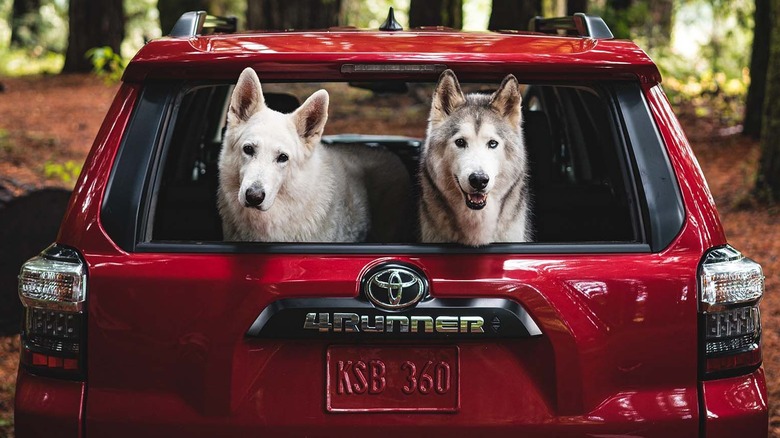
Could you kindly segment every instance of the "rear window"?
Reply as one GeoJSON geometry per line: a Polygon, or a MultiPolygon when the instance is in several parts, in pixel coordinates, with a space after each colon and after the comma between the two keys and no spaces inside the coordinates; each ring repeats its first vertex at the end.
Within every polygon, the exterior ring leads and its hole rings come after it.
{"type": "MultiPolygon", "coordinates": [[[[615,91],[607,84],[595,82],[578,84],[521,84],[523,133],[527,157],[531,242],[498,242],[481,248],[571,244],[584,247],[589,244],[626,245],[632,251],[647,243],[642,204],[638,198],[643,189],[633,176],[635,166],[615,91]]],[[[234,83],[183,83],[172,92],[170,84],[158,85],[156,93],[167,94],[165,102],[151,97],[163,118],[150,152],[146,186],[138,196],[138,222],[134,229],[134,245],[161,245],[186,251],[194,246],[216,248],[227,241],[218,208],[219,160],[234,83]]],[[[371,83],[323,82],[299,83],[261,83],[267,106],[283,113],[291,113],[317,90],[326,89],[330,97],[328,117],[320,147],[327,148],[342,145],[358,148],[382,148],[399,157],[411,179],[408,197],[414,205],[409,213],[412,231],[401,238],[383,241],[350,241],[352,252],[369,243],[391,252],[395,244],[405,251],[434,246],[419,241],[420,155],[425,140],[432,95],[437,83],[387,81],[371,83]]],[[[462,81],[463,93],[494,93],[499,83],[462,81]]],[[[318,244],[318,251],[337,251],[345,246],[313,240],[283,245],[288,246],[318,244]]],[[[258,245],[281,243],[269,240],[258,245]]]]}

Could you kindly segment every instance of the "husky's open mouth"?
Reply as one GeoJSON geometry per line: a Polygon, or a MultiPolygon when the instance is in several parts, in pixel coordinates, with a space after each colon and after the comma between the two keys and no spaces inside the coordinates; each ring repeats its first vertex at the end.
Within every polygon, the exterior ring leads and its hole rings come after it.
{"type": "Polygon", "coordinates": [[[487,200],[487,194],[483,193],[465,193],[464,191],[466,205],[471,209],[475,210],[479,210],[485,207],[487,200]]]}
{"type": "Polygon", "coordinates": [[[488,194],[483,192],[467,193],[461,186],[457,175],[452,175],[455,177],[455,181],[458,187],[461,191],[464,196],[467,207],[474,210],[479,210],[483,209],[486,205],[487,199],[488,194]]]}

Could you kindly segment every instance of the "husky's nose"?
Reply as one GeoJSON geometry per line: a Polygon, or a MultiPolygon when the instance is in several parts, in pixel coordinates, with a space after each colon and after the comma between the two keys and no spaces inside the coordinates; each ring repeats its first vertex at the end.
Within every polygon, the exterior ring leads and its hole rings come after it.
{"type": "Polygon", "coordinates": [[[483,190],[488,184],[489,180],[489,176],[482,172],[475,172],[470,174],[468,178],[470,185],[475,189],[479,190],[483,190]]]}
{"type": "Polygon", "coordinates": [[[257,188],[253,186],[247,189],[245,193],[246,203],[247,207],[256,207],[260,205],[263,201],[265,197],[265,193],[264,190],[257,188]]]}

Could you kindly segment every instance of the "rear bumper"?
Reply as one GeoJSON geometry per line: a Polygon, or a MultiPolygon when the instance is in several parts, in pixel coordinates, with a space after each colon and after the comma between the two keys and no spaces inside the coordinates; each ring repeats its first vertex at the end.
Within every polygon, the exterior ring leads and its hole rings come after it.
{"type": "MultiPolygon", "coordinates": [[[[22,438],[31,436],[64,437],[83,437],[83,409],[85,386],[83,382],[64,381],[32,375],[20,368],[17,384],[15,415],[16,436],[22,438]]],[[[748,375],[703,382],[701,388],[702,411],[705,415],[703,429],[706,438],[730,437],[739,436],[744,438],[768,436],[768,415],[766,385],[763,369],[759,369],[748,375]]],[[[561,432],[568,429],[570,433],[575,424],[557,424],[561,432]]],[[[283,434],[295,432],[286,428],[281,429],[270,427],[283,434]]],[[[664,436],[668,436],[669,428],[664,428],[664,436]]],[[[506,432],[500,425],[496,424],[497,429],[506,432]]],[[[536,432],[545,433],[543,428],[536,432]]]]}
{"type": "Polygon", "coordinates": [[[763,368],[759,368],[753,374],[703,382],[701,386],[702,412],[705,416],[704,423],[704,434],[707,438],[734,437],[738,436],[743,438],[766,437],[768,433],[768,414],[766,385],[763,368]]]}
{"type": "Polygon", "coordinates": [[[83,437],[82,418],[85,389],[85,382],[80,382],[54,379],[33,375],[20,368],[18,374],[15,399],[15,436],[20,438],[44,436],[48,438],[65,437],[83,437]]]}

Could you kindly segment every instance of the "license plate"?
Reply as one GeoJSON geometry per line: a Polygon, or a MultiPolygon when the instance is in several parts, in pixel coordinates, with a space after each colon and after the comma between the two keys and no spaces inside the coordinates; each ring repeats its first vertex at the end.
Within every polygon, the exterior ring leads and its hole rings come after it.
{"type": "Polygon", "coordinates": [[[328,412],[392,412],[396,411],[435,412],[457,412],[460,406],[459,387],[459,352],[457,346],[349,346],[335,345],[328,347],[326,355],[326,404],[328,412]]]}

